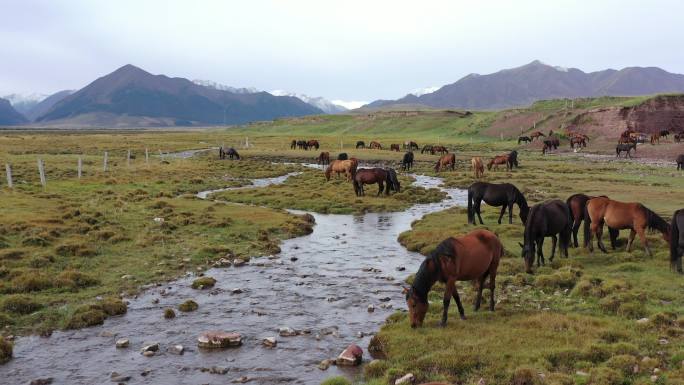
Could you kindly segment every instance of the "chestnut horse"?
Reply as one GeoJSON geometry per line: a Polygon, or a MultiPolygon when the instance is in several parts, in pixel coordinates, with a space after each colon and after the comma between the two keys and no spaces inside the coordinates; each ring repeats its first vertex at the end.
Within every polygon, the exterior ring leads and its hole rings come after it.
{"type": "Polygon", "coordinates": [[[650,135],[650,142],[653,146],[654,145],[657,143],[659,144],[660,138],[661,137],[660,133],[655,133],[650,135]]]}
{"type": "Polygon", "coordinates": [[[536,139],[541,139],[541,138],[546,136],[546,135],[539,131],[537,131],[529,135],[530,139],[533,141],[536,139]]]}
{"type": "Polygon", "coordinates": [[[390,150],[393,151],[399,152],[400,151],[400,147],[399,144],[391,144],[390,146],[390,150]]]}
{"type": "Polygon", "coordinates": [[[455,168],[455,155],[453,154],[449,154],[445,155],[442,155],[438,161],[436,163],[435,168],[434,166],[435,172],[439,172],[443,169],[450,166],[452,172],[455,168]]]}
{"type": "Polygon", "coordinates": [[[578,148],[586,147],[587,145],[586,140],[582,137],[575,136],[575,137],[570,138],[570,143],[571,149],[572,149],[576,148],[575,147],[576,144],[578,148]]]}
{"type": "Polygon", "coordinates": [[[318,150],[320,145],[318,141],[319,140],[309,140],[307,143],[307,147],[316,149],[317,150],[318,150]]]}
{"type": "Polygon", "coordinates": [[[589,250],[593,252],[593,244],[592,237],[596,235],[599,248],[605,253],[607,253],[602,241],[602,233],[604,224],[616,230],[627,229],[631,230],[626,250],[630,253],[634,238],[638,234],[647,254],[652,256],[645,233],[647,229],[660,231],[665,241],[669,243],[671,235],[671,227],[665,220],[649,209],[639,203],[633,202],[621,202],[602,197],[598,197],[589,200],[586,206],[584,230],[585,237],[588,241],[589,250]]]}
{"type": "MultiPolygon", "coordinates": [[[[578,233],[581,223],[585,220],[585,206],[589,200],[595,198],[594,196],[590,196],[580,193],[571,195],[566,201],[566,203],[570,210],[571,216],[573,221],[572,232],[574,247],[578,247],[578,233]]],[[[612,249],[615,249],[616,245],[616,241],[619,234],[619,230],[616,230],[609,227],[609,231],[612,249]]],[[[585,237],[583,245],[587,248],[588,239],[585,237]]],[[[605,195],[600,196],[607,198],[605,195]]]]}
{"type": "Polygon", "coordinates": [[[671,224],[671,232],[672,238],[670,242],[670,253],[671,267],[680,273],[684,273],[682,265],[682,256],[684,253],[684,209],[680,209],[674,213],[671,224]]]}
{"type": "Polygon", "coordinates": [[[493,165],[495,169],[498,169],[498,165],[506,164],[506,168],[509,172],[511,169],[511,164],[509,160],[509,156],[507,153],[506,155],[502,155],[496,156],[489,161],[487,165],[487,170],[491,170],[493,165]]]}
{"type": "Polygon", "coordinates": [[[443,155],[449,153],[448,149],[444,146],[439,145],[435,146],[432,146],[431,154],[439,153],[443,155]]]}
{"type": "Polygon", "coordinates": [[[371,141],[369,145],[369,148],[372,149],[382,149],[382,147],[380,143],[376,141],[371,141]]]}
{"type": "Polygon", "coordinates": [[[477,179],[481,178],[484,174],[484,165],[482,159],[479,157],[473,157],[471,160],[471,165],[473,169],[475,179],[476,178],[477,179]]]}
{"type": "Polygon", "coordinates": [[[499,262],[503,255],[503,246],[495,234],[487,230],[479,229],[459,237],[451,237],[444,240],[424,259],[419,268],[411,287],[403,289],[408,307],[410,324],[412,328],[422,325],[429,306],[428,301],[428,293],[437,281],[444,283],[445,287],[443,299],[443,311],[440,326],[446,326],[448,310],[452,296],[456,302],[461,319],[465,319],[465,313],[456,286],[456,281],[466,281],[477,280],[478,288],[474,309],[476,312],[480,307],[485,281],[489,276],[489,288],[490,292],[489,307],[490,311],[494,311],[495,301],[494,297],[496,276],[499,262]]]}
{"type": "Polygon", "coordinates": [[[570,211],[566,203],[559,200],[551,200],[531,207],[527,221],[525,222],[524,239],[524,243],[520,244],[525,264],[526,272],[531,274],[535,255],[535,247],[537,256],[537,268],[545,264],[543,253],[543,245],[545,237],[552,237],[552,252],[550,262],[554,259],[558,238],[560,238],[560,245],[559,250],[562,255],[568,258],[568,249],[572,227],[572,220],[570,215],[570,211]]]}
{"type": "Polygon", "coordinates": [[[329,165],[330,163],[330,156],[329,152],[321,152],[318,158],[317,159],[317,163],[320,165],[329,165]]]}
{"type": "Polygon", "coordinates": [[[394,190],[396,192],[400,192],[400,185],[396,175],[396,172],[392,169],[372,168],[368,169],[358,169],[354,176],[353,181],[354,190],[357,196],[361,196],[365,195],[363,184],[378,184],[379,188],[377,195],[379,195],[384,191],[385,195],[389,195],[390,190],[394,190]]]}
{"type": "Polygon", "coordinates": [[[351,181],[356,171],[357,163],[353,158],[348,160],[338,160],[332,161],[325,171],[326,181],[329,181],[332,173],[335,172],[337,177],[343,172],[348,180],[351,181]]]}

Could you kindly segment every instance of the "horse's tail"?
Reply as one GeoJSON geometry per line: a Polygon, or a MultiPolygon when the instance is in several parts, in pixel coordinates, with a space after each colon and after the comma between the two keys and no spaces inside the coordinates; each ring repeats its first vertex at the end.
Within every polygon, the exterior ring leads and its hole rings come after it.
{"type": "Polygon", "coordinates": [[[473,201],[473,196],[472,185],[468,190],[468,194],[467,200],[468,198],[467,207],[467,211],[468,223],[471,224],[475,224],[474,220],[473,201]]]}
{"type": "Polygon", "coordinates": [[[672,219],[671,228],[670,253],[671,268],[679,273],[683,273],[682,261],[682,257],[679,252],[679,228],[677,218],[678,214],[680,214],[681,210],[677,210],[674,214],[672,219]]]}
{"type": "Polygon", "coordinates": [[[360,186],[359,182],[355,179],[357,178],[352,178],[353,185],[354,189],[356,195],[359,196],[360,186]]]}

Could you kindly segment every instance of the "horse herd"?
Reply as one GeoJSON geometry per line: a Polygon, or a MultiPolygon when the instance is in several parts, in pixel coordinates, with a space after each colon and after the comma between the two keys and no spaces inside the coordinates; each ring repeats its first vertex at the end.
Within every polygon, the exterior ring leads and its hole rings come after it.
{"type": "MultiPolygon", "coordinates": [[[[584,194],[572,194],[566,201],[552,200],[529,207],[526,199],[517,187],[509,183],[498,184],[475,182],[468,188],[467,223],[475,224],[475,216],[483,224],[480,214],[480,206],[482,201],[493,207],[501,207],[498,223],[500,224],[505,212],[509,211],[509,223],[513,224],[512,211],[514,205],[518,205],[520,218],[524,227],[523,240],[519,243],[527,273],[532,273],[536,255],[537,267],[545,264],[542,248],[545,238],[550,237],[552,241],[550,261],[554,258],[557,244],[561,255],[567,258],[570,245],[578,246],[577,232],[584,221],[584,246],[593,252],[593,238],[595,237],[602,252],[607,253],[602,237],[604,226],[608,227],[612,249],[615,250],[620,230],[630,229],[626,251],[631,252],[634,239],[637,234],[647,254],[652,255],[646,235],[647,230],[658,231],[669,245],[671,268],[683,274],[682,259],[684,252],[684,208],[675,212],[670,223],[639,202],[622,202],[603,196],[591,196],[584,194]]],[[[495,280],[499,262],[503,255],[503,247],[496,234],[484,229],[477,229],[459,237],[450,237],[443,241],[422,262],[410,287],[403,289],[409,311],[409,320],[411,327],[421,326],[428,309],[428,293],[437,281],[445,284],[441,325],[445,327],[451,298],[455,299],[461,319],[465,319],[464,309],[455,285],[456,281],[474,281],[478,284],[474,310],[479,310],[486,279],[490,292],[489,309],[494,310],[495,280]]]]}
{"type": "MultiPolygon", "coordinates": [[[[518,144],[524,143],[532,143],[537,139],[543,142],[542,154],[545,154],[550,151],[558,149],[560,146],[560,140],[551,129],[549,133],[550,134],[546,135],[540,131],[536,131],[528,136],[518,136],[518,144]]],[[[580,133],[569,133],[569,141],[571,149],[580,149],[586,147],[589,139],[587,135],[580,133]]]]}

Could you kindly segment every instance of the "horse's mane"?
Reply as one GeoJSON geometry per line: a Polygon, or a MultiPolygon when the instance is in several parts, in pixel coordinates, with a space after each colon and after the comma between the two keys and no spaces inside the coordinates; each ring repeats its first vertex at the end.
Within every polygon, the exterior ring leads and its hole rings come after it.
{"type": "Polygon", "coordinates": [[[423,302],[427,303],[427,295],[430,289],[436,280],[434,277],[440,273],[441,267],[439,259],[440,255],[445,255],[451,258],[456,256],[452,241],[453,242],[456,238],[450,237],[441,242],[424,260],[421,264],[417,273],[416,274],[412,288],[414,292],[423,302]],[[435,267],[435,272],[430,272],[427,267],[429,261],[432,261],[435,267]]]}
{"type": "Polygon", "coordinates": [[[516,186],[512,185],[515,190],[517,197],[515,202],[519,205],[521,209],[529,209],[529,206],[526,199],[522,193],[516,186]]]}
{"type": "Polygon", "coordinates": [[[657,214],[643,205],[640,205],[642,209],[646,212],[647,220],[647,226],[649,230],[656,230],[661,232],[665,234],[669,234],[671,232],[671,228],[670,224],[657,214]]]}

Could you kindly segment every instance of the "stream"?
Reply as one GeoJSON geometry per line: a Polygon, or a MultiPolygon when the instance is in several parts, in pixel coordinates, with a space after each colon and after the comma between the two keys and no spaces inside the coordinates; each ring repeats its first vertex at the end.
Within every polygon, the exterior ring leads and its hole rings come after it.
{"type": "MultiPolygon", "coordinates": [[[[145,290],[136,298],[130,298],[127,315],[107,319],[104,325],[75,331],[55,331],[49,339],[37,336],[20,337],[15,341],[14,359],[0,367],[1,384],[26,384],[38,378],[53,378],[53,384],[109,384],[112,371],[131,377],[127,384],[222,384],[238,381],[254,384],[318,384],[327,377],[338,375],[354,378],[362,374],[362,367],[331,367],[323,372],[317,366],[321,360],[335,357],[352,342],[364,348],[364,362],[370,359],[367,347],[372,335],[396,309],[406,308],[400,286],[408,275],[416,270],[422,259],[421,255],[408,251],[397,242],[398,234],[409,229],[412,222],[429,213],[466,203],[466,190],[444,189],[449,197],[440,203],[415,205],[403,212],[348,215],[312,214],[316,221],[312,234],[283,241],[279,255],[254,258],[245,266],[208,269],[205,274],[218,280],[214,289],[200,291],[190,288],[194,275],[145,290]],[[197,348],[197,335],[208,330],[234,331],[243,335],[242,347],[211,351],[197,348]],[[199,310],[188,313],[177,312],[176,319],[163,319],[163,309],[192,298],[199,303],[199,310]],[[145,357],[140,352],[141,347],[152,342],[160,343],[160,351],[154,357],[145,357]],[[292,337],[278,337],[279,327],[289,327],[305,333],[292,337]],[[264,337],[277,337],[278,346],[270,349],[261,344],[264,337]],[[119,338],[130,339],[130,348],[117,349],[114,342],[119,338]],[[177,344],[185,346],[184,355],[171,354],[167,348],[177,344]],[[366,310],[371,303],[375,308],[374,313],[366,310]]],[[[427,188],[440,186],[442,179],[417,175],[414,184],[427,188]]],[[[251,189],[284,182],[291,174],[279,177],[254,180],[251,189]]],[[[205,199],[216,190],[197,194],[205,199]]]]}

